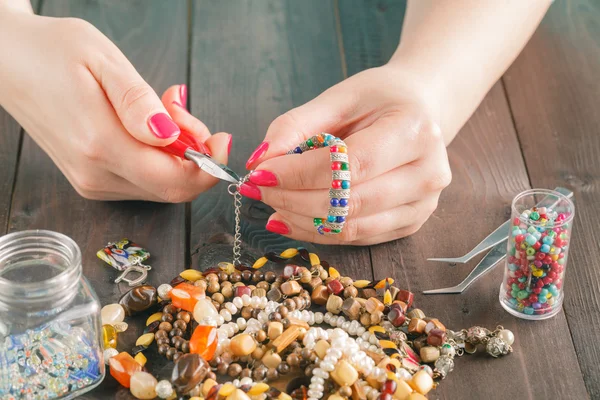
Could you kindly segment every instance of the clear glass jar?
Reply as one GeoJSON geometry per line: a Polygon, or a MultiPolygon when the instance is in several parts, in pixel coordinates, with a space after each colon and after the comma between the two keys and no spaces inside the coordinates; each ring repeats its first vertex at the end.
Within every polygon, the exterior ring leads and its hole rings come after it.
{"type": "Polygon", "coordinates": [[[82,273],[81,252],[76,243],[67,236],[49,231],[37,230],[12,233],[0,238],[0,399],[67,399],[74,398],[98,385],[104,377],[105,369],[102,354],[99,300],[82,273]]]}
{"type": "Polygon", "coordinates": [[[501,305],[511,314],[524,319],[537,320],[550,318],[560,311],[564,299],[563,286],[575,208],[571,199],[556,191],[541,189],[533,189],[521,193],[514,198],[512,205],[511,225],[508,240],[506,264],[499,297],[501,305]]]}

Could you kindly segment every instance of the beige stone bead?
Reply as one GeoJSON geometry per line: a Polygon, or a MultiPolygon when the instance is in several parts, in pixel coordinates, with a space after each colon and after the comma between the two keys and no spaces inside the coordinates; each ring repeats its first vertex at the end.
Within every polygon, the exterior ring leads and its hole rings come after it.
{"type": "Polygon", "coordinates": [[[424,395],[428,393],[432,389],[433,385],[433,380],[429,374],[425,370],[421,370],[415,373],[409,382],[410,386],[416,391],[424,395]]]}
{"type": "MultiPolygon", "coordinates": [[[[198,300],[194,307],[193,314],[194,320],[199,323],[203,321],[207,321],[211,320],[216,324],[219,318],[219,314],[211,300],[206,298],[202,299],[198,299],[198,300]]],[[[206,324],[206,322],[203,323],[206,324]]]]}
{"type": "Polygon", "coordinates": [[[300,282],[305,283],[305,284],[310,282],[312,278],[312,274],[311,273],[307,268],[303,267],[301,267],[299,271],[300,278],[300,282]]]}
{"type": "Polygon", "coordinates": [[[409,397],[413,390],[409,384],[405,381],[403,380],[399,380],[395,382],[397,383],[397,385],[396,390],[393,395],[394,400],[408,400],[409,397]]]}
{"type": "Polygon", "coordinates": [[[266,367],[271,368],[275,368],[280,365],[282,361],[281,356],[277,353],[273,352],[269,352],[263,356],[262,360],[261,360],[266,367]]]}
{"type": "Polygon", "coordinates": [[[334,370],[330,374],[333,380],[341,386],[349,386],[355,383],[359,376],[356,370],[351,364],[344,360],[340,360],[336,365],[334,370]]]}
{"type": "Polygon", "coordinates": [[[383,317],[383,312],[377,310],[370,314],[371,325],[375,325],[380,323],[383,317]]]}
{"type": "Polygon", "coordinates": [[[385,307],[383,303],[376,298],[372,297],[367,300],[365,307],[368,313],[372,313],[376,311],[383,311],[385,307]]]}
{"type": "Polygon", "coordinates": [[[115,303],[113,304],[109,304],[105,306],[101,309],[101,316],[102,326],[107,324],[111,325],[115,323],[123,322],[125,317],[125,309],[119,304],[115,303]]]}
{"type": "Polygon", "coordinates": [[[438,359],[440,355],[440,351],[437,347],[429,346],[425,346],[420,349],[420,356],[423,362],[430,363],[434,362],[438,359]]]}
{"type": "Polygon", "coordinates": [[[346,398],[341,396],[337,394],[333,394],[328,397],[329,400],[346,400],[346,398]]]}
{"type": "Polygon", "coordinates": [[[324,359],[326,355],[327,350],[331,347],[328,341],[324,340],[319,340],[316,344],[314,348],[314,350],[320,359],[324,359]]]}
{"type": "Polygon", "coordinates": [[[267,332],[269,339],[274,340],[282,334],[283,330],[283,325],[281,322],[273,321],[268,323],[268,330],[267,332]]]}
{"type": "Polygon", "coordinates": [[[282,283],[280,289],[283,294],[289,296],[296,295],[300,293],[302,289],[300,285],[297,281],[293,280],[282,283]]]}
{"type": "Polygon", "coordinates": [[[243,333],[235,336],[231,339],[230,344],[230,349],[233,354],[237,356],[245,356],[251,354],[257,348],[257,344],[254,338],[248,334],[243,333]]]}
{"type": "Polygon", "coordinates": [[[413,334],[422,334],[425,330],[425,328],[427,324],[424,320],[417,318],[412,318],[408,326],[408,333],[413,334]]]}
{"type": "Polygon", "coordinates": [[[331,294],[329,297],[326,304],[326,309],[333,314],[337,314],[336,315],[340,313],[342,309],[343,301],[339,296],[331,294]]]}
{"type": "Polygon", "coordinates": [[[265,351],[264,347],[259,346],[252,352],[251,357],[256,360],[261,360],[265,353],[265,351]]]}
{"type": "Polygon", "coordinates": [[[314,290],[314,288],[318,287],[318,286],[323,284],[323,280],[318,276],[313,276],[311,279],[311,280],[308,285],[310,286],[310,288],[314,290]]]}
{"type": "Polygon", "coordinates": [[[202,396],[206,398],[208,395],[210,391],[217,383],[215,380],[208,378],[210,379],[206,379],[202,385],[202,389],[201,392],[202,396]]]}
{"type": "Polygon", "coordinates": [[[424,313],[421,309],[416,308],[414,309],[413,309],[409,312],[407,314],[408,317],[412,319],[415,318],[423,319],[425,318],[425,314],[424,313]]]}
{"type": "Polygon", "coordinates": [[[345,299],[342,305],[342,311],[349,319],[353,320],[357,320],[359,319],[362,308],[361,304],[353,298],[351,297],[345,299]]]}
{"type": "Polygon", "coordinates": [[[325,285],[320,285],[313,289],[311,296],[311,300],[314,304],[321,305],[326,305],[329,297],[330,293],[328,289],[325,285]]]}
{"type": "Polygon", "coordinates": [[[130,390],[133,396],[138,399],[145,400],[149,400],[154,399],[157,395],[155,389],[157,384],[157,380],[151,374],[146,372],[138,371],[131,376],[130,381],[130,390]]]}
{"type": "Polygon", "coordinates": [[[240,389],[236,389],[233,393],[226,398],[228,400],[250,400],[250,398],[245,392],[240,389]]]}
{"type": "Polygon", "coordinates": [[[360,320],[361,324],[366,327],[369,327],[371,324],[371,318],[370,314],[366,313],[365,313],[361,315],[360,320]]]}

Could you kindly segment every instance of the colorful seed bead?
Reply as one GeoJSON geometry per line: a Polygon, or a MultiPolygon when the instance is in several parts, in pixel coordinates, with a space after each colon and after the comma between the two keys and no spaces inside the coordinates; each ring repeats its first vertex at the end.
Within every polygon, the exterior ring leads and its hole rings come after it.
{"type": "Polygon", "coordinates": [[[336,198],[332,198],[331,200],[330,198],[330,202],[331,206],[336,207],[338,207],[340,204],[340,200],[336,198]]]}
{"type": "Polygon", "coordinates": [[[332,188],[335,189],[340,189],[342,186],[342,181],[338,180],[333,180],[332,183],[332,188]]]}
{"type": "Polygon", "coordinates": [[[333,170],[340,170],[341,168],[341,163],[336,161],[332,163],[331,168],[333,170]]]}

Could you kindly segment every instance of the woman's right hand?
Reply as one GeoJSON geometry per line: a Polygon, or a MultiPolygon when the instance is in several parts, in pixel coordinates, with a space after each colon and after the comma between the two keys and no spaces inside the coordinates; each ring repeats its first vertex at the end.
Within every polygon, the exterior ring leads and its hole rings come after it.
{"type": "Polygon", "coordinates": [[[168,145],[176,139],[182,128],[206,143],[216,161],[226,164],[231,135],[224,133],[211,135],[205,125],[186,111],[185,106],[187,94],[185,85],[172,86],[163,95],[161,100],[116,46],[92,25],[80,19],[40,17],[27,12],[0,8],[0,50],[3,56],[0,62],[0,105],[8,111],[51,158],[80,195],[90,199],[109,200],[139,199],[163,202],[189,201],[216,183],[216,179],[198,169],[196,165],[165,153],[156,147],[168,145]]]}

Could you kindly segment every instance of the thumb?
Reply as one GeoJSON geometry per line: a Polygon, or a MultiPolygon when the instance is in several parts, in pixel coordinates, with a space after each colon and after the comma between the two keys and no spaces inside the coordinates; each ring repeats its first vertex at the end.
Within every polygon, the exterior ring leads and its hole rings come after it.
{"type": "Polygon", "coordinates": [[[340,90],[339,86],[335,86],[307,103],[283,114],[274,120],[269,127],[264,140],[251,155],[246,164],[247,169],[253,169],[262,162],[271,158],[283,155],[297,147],[301,143],[320,133],[329,133],[335,135],[344,127],[348,120],[347,116],[354,110],[353,96],[344,95],[344,90],[340,90]]]}
{"type": "Polygon", "coordinates": [[[121,122],[127,131],[138,140],[153,146],[165,146],[173,142],[180,133],[180,129],[175,122],[171,119],[159,97],[155,92],[144,80],[123,54],[115,46],[115,50],[119,55],[114,54],[110,57],[102,57],[90,66],[91,71],[101,85],[121,122]]]}

